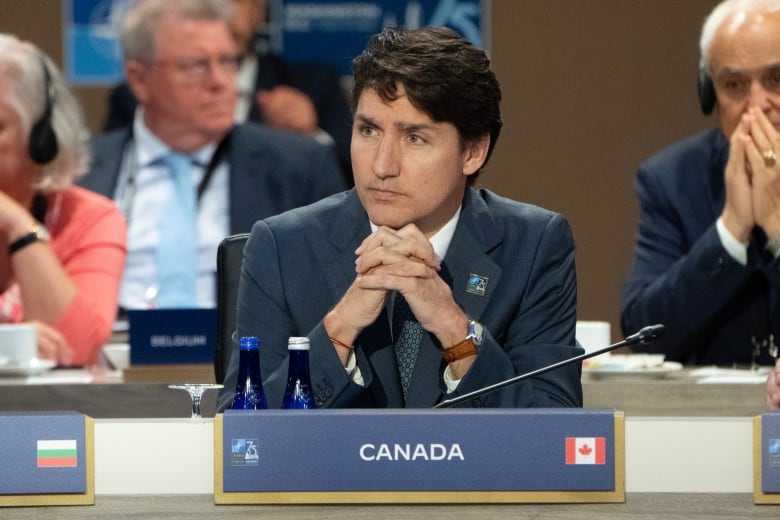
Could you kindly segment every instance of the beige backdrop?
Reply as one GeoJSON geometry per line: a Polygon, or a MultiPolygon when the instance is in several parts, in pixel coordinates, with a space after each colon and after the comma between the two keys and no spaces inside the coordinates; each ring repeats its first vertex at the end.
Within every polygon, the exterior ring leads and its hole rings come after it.
{"type": "MultiPolygon", "coordinates": [[[[610,321],[614,340],[619,338],[619,288],[630,262],[637,216],[637,206],[632,185],[635,168],[644,158],[673,141],[715,123],[699,113],[695,91],[699,28],[703,19],[717,0],[492,0],[491,55],[503,89],[505,126],[495,154],[481,179],[481,184],[515,199],[532,202],[564,213],[571,223],[577,245],[577,266],[579,285],[579,319],[610,321]]],[[[0,0],[0,31],[12,32],[37,43],[62,64],[60,2],[56,0],[0,0]]],[[[105,113],[105,88],[79,88],[76,93],[84,104],[92,131],[99,131],[105,113]]]]}

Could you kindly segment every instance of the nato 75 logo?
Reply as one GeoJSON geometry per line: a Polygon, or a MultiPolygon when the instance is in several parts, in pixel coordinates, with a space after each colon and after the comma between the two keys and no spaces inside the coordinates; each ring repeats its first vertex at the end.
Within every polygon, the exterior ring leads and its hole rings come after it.
{"type": "Polygon", "coordinates": [[[259,466],[258,439],[231,439],[231,466],[259,466]]]}

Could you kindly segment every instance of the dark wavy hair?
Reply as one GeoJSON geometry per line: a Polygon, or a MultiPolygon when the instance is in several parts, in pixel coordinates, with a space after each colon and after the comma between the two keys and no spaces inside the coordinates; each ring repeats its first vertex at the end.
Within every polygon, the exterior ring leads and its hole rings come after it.
{"type": "MultiPolygon", "coordinates": [[[[484,165],[488,161],[497,141],[502,125],[500,109],[501,93],[499,84],[490,66],[490,61],[486,54],[453,30],[442,27],[428,27],[412,30],[401,28],[387,28],[371,38],[365,50],[352,61],[354,81],[351,96],[353,114],[364,89],[374,90],[386,103],[397,99],[397,86],[402,85],[411,104],[438,122],[449,122],[456,127],[464,143],[470,143],[489,135],[490,143],[484,165]]],[[[473,184],[481,169],[469,177],[469,185],[473,184]]]]}

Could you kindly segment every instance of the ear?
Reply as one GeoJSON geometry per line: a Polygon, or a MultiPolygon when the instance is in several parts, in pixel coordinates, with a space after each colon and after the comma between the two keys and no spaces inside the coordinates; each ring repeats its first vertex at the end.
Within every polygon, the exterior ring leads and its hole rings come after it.
{"type": "Polygon", "coordinates": [[[465,144],[465,148],[463,152],[463,175],[468,176],[477,172],[482,166],[486,159],[490,142],[490,134],[486,134],[478,139],[465,144]]]}
{"type": "Polygon", "coordinates": [[[135,61],[128,61],[125,65],[125,77],[134,95],[140,104],[144,104],[148,99],[149,88],[148,81],[147,66],[141,62],[135,61]]]}

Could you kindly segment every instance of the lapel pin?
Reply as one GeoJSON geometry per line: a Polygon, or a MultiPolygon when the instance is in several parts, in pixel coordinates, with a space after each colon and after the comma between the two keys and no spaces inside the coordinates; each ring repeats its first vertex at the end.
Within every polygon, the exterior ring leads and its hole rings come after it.
{"type": "Polygon", "coordinates": [[[479,275],[473,273],[469,275],[466,291],[469,293],[475,294],[479,296],[484,296],[489,278],[479,275]]]}

